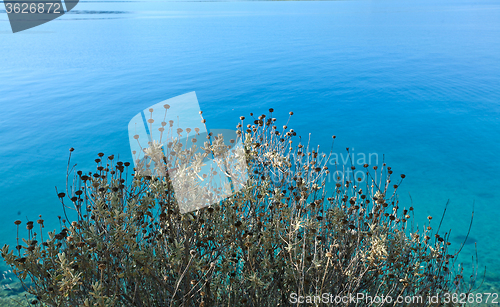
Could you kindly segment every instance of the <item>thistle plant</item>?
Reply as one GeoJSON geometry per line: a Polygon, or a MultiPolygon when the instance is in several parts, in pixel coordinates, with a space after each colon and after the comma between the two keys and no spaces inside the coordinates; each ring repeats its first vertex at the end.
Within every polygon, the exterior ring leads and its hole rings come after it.
{"type": "MultiPolygon", "coordinates": [[[[242,116],[231,144],[241,142],[241,147],[226,145],[223,135],[208,134],[202,148],[182,146],[179,140],[164,144],[151,142],[145,152],[147,158],[136,162],[135,171],[128,162],[115,161],[115,157],[98,153],[95,172],[67,172],[67,193],[57,193],[64,209],[60,229],[43,235],[43,218],[26,223],[27,237],[12,250],[7,245],[2,248],[2,256],[30,293],[37,297],[38,305],[51,306],[297,306],[289,299],[293,293],[299,296],[321,296],[325,294],[344,296],[363,294],[373,296],[427,296],[458,292],[469,293],[472,285],[465,282],[456,260],[457,254],[450,252],[449,233],[441,234],[432,227],[430,217],[423,229],[415,228],[412,206],[403,207],[396,193],[405,175],[396,176],[387,164],[362,166],[368,180],[363,181],[352,176],[332,178],[333,169],[329,169],[329,154],[321,154],[318,148],[302,142],[293,129],[278,127],[271,108],[269,115],[252,116],[252,122],[247,124],[242,116]],[[211,193],[195,191],[199,187],[193,180],[208,158],[217,159],[221,170],[235,169],[248,175],[237,191],[230,187],[215,186],[218,192],[228,194],[225,199],[204,207],[195,205],[209,200],[197,197],[211,193]],[[189,193],[179,196],[172,180],[174,176],[185,179],[189,193]],[[193,205],[187,213],[181,213],[179,198],[188,198],[193,205]],[[242,160],[247,164],[231,168],[226,165],[242,160]]],[[[341,302],[338,306],[383,306],[383,302],[341,302]]],[[[431,306],[425,302],[406,306],[431,306]]],[[[23,222],[15,221],[18,231],[23,222]]]]}

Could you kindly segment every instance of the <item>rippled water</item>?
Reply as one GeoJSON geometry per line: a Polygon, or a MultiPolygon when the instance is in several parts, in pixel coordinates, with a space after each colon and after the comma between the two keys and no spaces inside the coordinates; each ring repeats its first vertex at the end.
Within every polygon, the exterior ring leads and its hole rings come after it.
{"type": "MultiPolygon", "coordinates": [[[[15,219],[34,219],[43,214],[49,229],[58,226],[57,215],[61,214],[54,187],[63,188],[69,147],[75,147],[74,160],[81,169],[90,170],[96,152],[120,154],[121,159],[130,160],[127,132],[128,121],[141,110],[162,100],[194,90],[209,123],[218,128],[234,128],[238,116],[264,112],[271,106],[278,111],[276,117],[287,120],[289,111],[295,112],[289,125],[306,138],[311,131],[311,142],[321,144],[328,152],[332,134],[337,135],[334,150],[342,154],[348,146],[353,153],[375,154],[392,166],[396,173],[406,173],[400,198],[403,205],[410,206],[410,194],[421,226],[431,214],[438,220],[448,199],[450,203],[441,229],[451,229],[456,249],[466,234],[474,204],[474,223],[461,260],[470,265],[476,241],[480,266],[487,266],[485,290],[500,292],[499,233],[496,220],[500,213],[500,203],[496,196],[499,187],[500,115],[500,6],[494,1],[380,1],[287,2],[172,2],[150,1],[81,1],[72,13],[33,29],[12,35],[5,11],[0,13],[0,49],[3,59],[0,63],[0,172],[3,177],[0,183],[0,233],[4,243],[15,243],[15,219]]],[[[1,263],[1,271],[9,269],[1,263]]]]}

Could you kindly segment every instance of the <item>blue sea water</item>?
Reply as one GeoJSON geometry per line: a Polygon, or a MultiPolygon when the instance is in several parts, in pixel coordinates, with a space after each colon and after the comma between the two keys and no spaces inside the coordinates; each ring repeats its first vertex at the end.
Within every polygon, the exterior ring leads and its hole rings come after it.
{"type": "MultiPolygon", "coordinates": [[[[500,169],[500,5],[497,1],[476,0],[391,0],[361,1],[194,2],[138,1],[81,1],[73,11],[56,20],[24,32],[12,34],[5,11],[0,12],[0,172],[0,243],[14,244],[16,235],[14,220],[34,220],[42,213],[48,230],[57,227],[62,210],[54,188],[64,189],[69,147],[75,147],[71,163],[78,163],[77,169],[93,170],[93,160],[100,151],[131,161],[127,127],[129,120],[140,111],[167,98],[195,91],[208,124],[214,128],[234,128],[240,116],[275,109],[275,117],[287,120],[289,110],[294,112],[289,125],[305,138],[329,151],[332,134],[336,135],[334,151],[344,154],[347,146],[353,154],[372,154],[388,163],[396,173],[407,174],[399,193],[402,206],[415,206],[417,224],[424,225],[431,214],[436,226],[448,200],[449,206],[441,229],[452,229],[453,247],[460,247],[459,238],[467,233],[472,210],[475,214],[469,242],[477,242],[478,264],[487,267],[484,290],[500,293],[500,233],[498,229],[500,169]]],[[[469,268],[476,244],[466,244],[461,259],[469,268]]],[[[2,262],[0,270],[8,270],[2,262]]]]}

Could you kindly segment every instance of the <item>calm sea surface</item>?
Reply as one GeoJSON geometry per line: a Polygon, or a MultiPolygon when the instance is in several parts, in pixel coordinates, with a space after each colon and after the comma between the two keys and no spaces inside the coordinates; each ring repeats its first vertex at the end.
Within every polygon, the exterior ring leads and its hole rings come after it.
{"type": "MultiPolygon", "coordinates": [[[[97,152],[120,155],[120,159],[130,161],[127,126],[130,119],[140,111],[162,100],[192,91],[196,92],[209,125],[214,128],[234,128],[240,115],[265,112],[272,106],[278,118],[287,121],[289,111],[295,111],[289,125],[306,138],[312,132],[311,141],[329,152],[332,133],[337,136],[333,151],[344,154],[347,146],[356,156],[372,154],[372,164],[386,162],[398,173],[407,174],[399,195],[402,206],[410,207],[412,199],[420,227],[432,214],[436,227],[448,199],[450,201],[442,229],[452,229],[453,246],[458,249],[461,237],[466,234],[473,209],[474,217],[469,243],[465,246],[461,260],[469,268],[476,241],[480,267],[487,267],[484,290],[500,292],[499,232],[500,198],[500,4],[496,1],[377,0],[370,1],[296,2],[179,2],[145,1],[81,1],[72,13],[33,29],[12,35],[5,10],[0,12],[0,196],[0,243],[15,244],[15,219],[34,220],[42,213],[48,230],[55,228],[62,210],[55,193],[55,185],[63,190],[69,147],[75,147],[73,159],[79,169],[91,171],[97,152]]],[[[9,281],[4,278],[0,282],[2,297],[12,292],[2,290],[9,281]]],[[[0,271],[9,269],[2,261],[0,271]]]]}

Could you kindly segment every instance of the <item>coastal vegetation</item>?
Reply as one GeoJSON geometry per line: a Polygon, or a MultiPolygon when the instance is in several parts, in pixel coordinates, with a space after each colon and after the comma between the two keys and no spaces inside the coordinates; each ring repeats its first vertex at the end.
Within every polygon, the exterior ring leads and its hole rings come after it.
{"type": "MultiPolygon", "coordinates": [[[[425,301],[400,303],[396,306],[451,306],[455,304],[430,304],[426,298],[447,293],[471,293],[472,283],[466,282],[456,261],[458,254],[451,251],[449,233],[440,233],[440,223],[431,217],[417,227],[412,205],[400,203],[397,192],[405,176],[396,173],[387,164],[362,166],[363,179],[351,175],[331,181],[331,173],[343,168],[356,169],[354,165],[333,165],[329,163],[331,155],[303,142],[294,130],[286,126],[278,127],[271,108],[269,115],[251,116],[251,123],[242,116],[236,128],[237,141],[244,145],[239,153],[233,148],[221,146],[223,135],[208,135],[202,151],[208,154],[224,149],[245,159],[249,179],[241,189],[223,200],[206,207],[181,214],[168,169],[176,168],[180,162],[197,159],[192,148],[180,146],[175,142],[161,145],[169,148],[169,154],[155,160],[153,173],[133,168],[129,162],[116,161],[113,155],[97,154],[96,171],[90,172],[68,170],[66,191],[57,193],[64,209],[60,217],[60,230],[45,232],[43,216],[28,222],[14,221],[19,233],[26,230],[26,237],[13,248],[4,245],[1,255],[33,297],[32,305],[56,306],[297,306],[296,297],[357,297],[361,292],[365,297],[423,297],[425,301]]],[[[384,306],[380,301],[356,301],[340,302],[337,306],[384,306]]],[[[330,305],[322,300],[315,305],[330,305]]],[[[150,151],[151,158],[159,152],[150,151]]]]}

